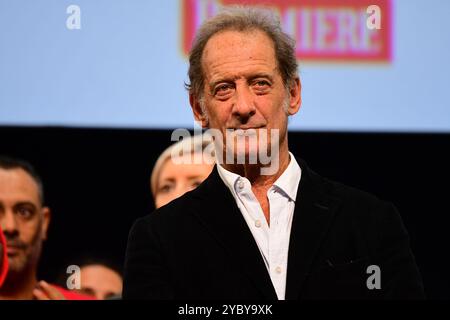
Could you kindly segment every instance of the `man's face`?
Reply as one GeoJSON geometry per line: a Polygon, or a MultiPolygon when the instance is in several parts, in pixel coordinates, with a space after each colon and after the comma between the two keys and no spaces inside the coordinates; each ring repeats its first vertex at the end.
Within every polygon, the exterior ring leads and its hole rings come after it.
{"type": "MultiPolygon", "coordinates": [[[[269,133],[274,129],[279,129],[279,143],[286,141],[288,116],[296,113],[300,106],[300,83],[298,79],[287,90],[278,69],[273,42],[266,34],[260,31],[245,32],[231,31],[225,31],[215,35],[207,42],[203,54],[202,61],[205,83],[203,93],[203,106],[206,116],[202,112],[202,101],[191,95],[191,103],[196,119],[201,121],[203,126],[220,130],[225,137],[227,129],[256,129],[258,142],[264,128],[269,133]]],[[[245,155],[249,152],[249,145],[245,144],[245,155]]],[[[234,148],[235,154],[244,151],[234,148]]]]}
{"type": "Polygon", "coordinates": [[[42,242],[46,237],[47,230],[50,218],[50,213],[48,208],[42,207],[39,196],[38,187],[36,183],[31,176],[21,169],[17,169],[5,170],[0,168],[0,223],[6,239],[7,245],[7,252],[10,274],[19,274],[29,267],[36,268],[41,251],[42,242]]]}

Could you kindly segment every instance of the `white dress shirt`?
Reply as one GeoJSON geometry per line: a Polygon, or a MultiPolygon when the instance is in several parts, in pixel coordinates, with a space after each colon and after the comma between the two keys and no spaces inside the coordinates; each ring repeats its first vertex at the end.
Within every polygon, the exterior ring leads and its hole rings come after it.
{"type": "Polygon", "coordinates": [[[229,171],[224,168],[220,165],[217,166],[219,175],[225,184],[230,190],[259,248],[279,300],[285,300],[286,282],[289,242],[296,197],[301,175],[301,169],[293,156],[290,152],[290,161],[288,167],[270,188],[267,193],[270,210],[270,228],[267,222],[260,204],[252,191],[250,181],[246,178],[229,171]]]}

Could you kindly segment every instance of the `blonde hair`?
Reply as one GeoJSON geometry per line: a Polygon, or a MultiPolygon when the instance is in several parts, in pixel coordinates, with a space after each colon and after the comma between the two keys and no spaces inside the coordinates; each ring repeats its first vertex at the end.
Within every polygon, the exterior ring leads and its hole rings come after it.
{"type": "MultiPolygon", "coordinates": [[[[188,151],[191,155],[198,152],[203,152],[212,143],[212,137],[208,134],[201,135],[195,135],[191,137],[186,137],[179,141],[171,145],[161,153],[156,162],[152,170],[150,179],[150,183],[151,191],[154,198],[156,196],[158,180],[162,169],[167,160],[171,159],[173,156],[178,157],[182,157],[186,155],[184,151],[188,151]]],[[[206,153],[205,155],[210,157],[211,163],[215,163],[214,151],[210,154],[206,153]]]]}

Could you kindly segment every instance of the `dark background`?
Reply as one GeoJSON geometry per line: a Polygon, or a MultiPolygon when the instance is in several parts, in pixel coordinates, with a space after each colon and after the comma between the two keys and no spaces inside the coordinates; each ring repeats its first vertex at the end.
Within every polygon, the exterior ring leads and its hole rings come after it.
{"type": "MultiPolygon", "coordinates": [[[[41,278],[53,282],[59,273],[64,273],[67,265],[77,263],[76,257],[87,254],[108,258],[122,265],[129,228],[136,218],[151,212],[153,205],[149,185],[149,178],[152,167],[158,156],[170,143],[171,130],[84,129],[48,127],[0,127],[0,153],[21,157],[31,162],[42,176],[45,184],[46,203],[51,207],[53,215],[48,239],[45,245],[39,272],[41,278]]],[[[428,298],[450,298],[450,261],[449,252],[450,212],[448,204],[449,192],[450,134],[402,134],[291,132],[289,136],[290,150],[298,157],[302,157],[312,169],[324,176],[372,193],[385,200],[392,201],[398,208],[410,235],[412,247],[423,277],[428,298]]]]}

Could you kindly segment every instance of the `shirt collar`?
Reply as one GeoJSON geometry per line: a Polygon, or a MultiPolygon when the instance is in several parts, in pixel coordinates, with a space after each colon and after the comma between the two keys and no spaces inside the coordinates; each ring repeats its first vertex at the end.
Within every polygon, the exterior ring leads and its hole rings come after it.
{"type": "Polygon", "coordinates": [[[295,202],[297,194],[299,184],[301,177],[301,169],[296,160],[293,154],[289,152],[290,157],[290,161],[288,166],[279,178],[275,181],[274,186],[282,190],[291,200],[295,202]]]}
{"type": "Polygon", "coordinates": [[[241,176],[230,171],[226,169],[220,164],[218,162],[217,167],[217,168],[219,175],[224,183],[229,188],[233,195],[236,193],[234,187],[237,182],[240,178],[243,178],[241,176]]]}
{"type": "MultiPolygon", "coordinates": [[[[293,201],[295,202],[299,184],[301,177],[301,169],[292,153],[289,152],[290,157],[290,161],[288,166],[279,178],[275,182],[272,186],[281,190],[285,194],[293,201]]],[[[218,173],[222,180],[234,195],[235,193],[235,185],[239,179],[247,179],[226,169],[219,163],[217,166],[218,173]]]]}

